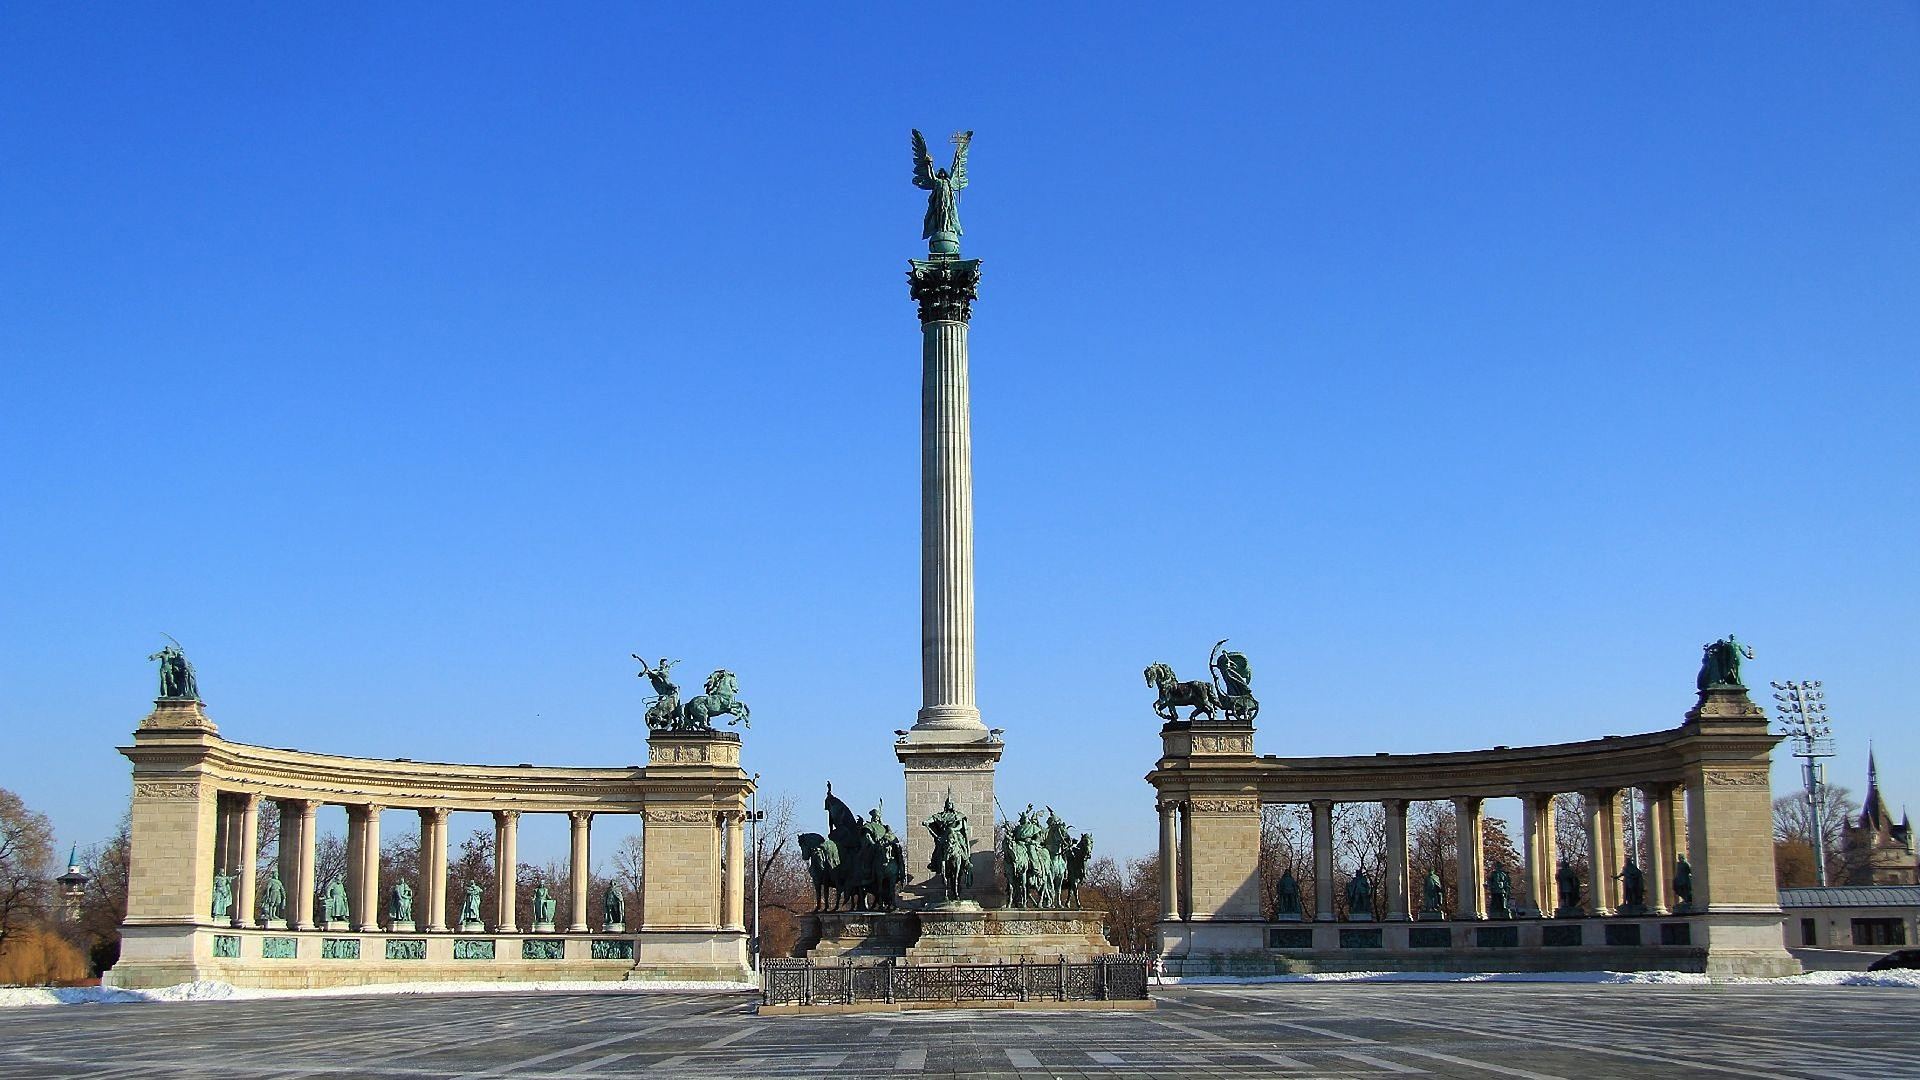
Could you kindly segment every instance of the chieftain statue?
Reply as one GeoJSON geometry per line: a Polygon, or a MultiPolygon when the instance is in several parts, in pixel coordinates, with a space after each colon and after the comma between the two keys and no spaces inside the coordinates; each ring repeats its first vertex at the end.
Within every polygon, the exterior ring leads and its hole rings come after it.
{"type": "Polygon", "coordinates": [[[1349,919],[1360,920],[1368,920],[1373,918],[1372,904],[1374,891],[1372,885],[1363,870],[1357,870],[1350,879],[1345,891],[1349,919]]]}
{"type": "Polygon", "coordinates": [[[411,923],[413,919],[414,892],[410,885],[402,878],[396,881],[390,891],[388,916],[391,923],[411,923]]]}
{"type": "Polygon", "coordinates": [[[340,878],[335,877],[328,880],[322,893],[322,904],[325,920],[330,923],[347,921],[349,917],[349,903],[345,886],[340,878]]]}
{"type": "Polygon", "coordinates": [[[1298,882],[1290,866],[1284,870],[1278,884],[1275,908],[1275,920],[1296,920],[1302,915],[1302,904],[1298,882]]]}
{"type": "Polygon", "coordinates": [[[1502,864],[1496,862],[1487,879],[1487,892],[1489,911],[1496,918],[1512,918],[1511,901],[1512,883],[1511,876],[1502,864]]]}
{"type": "Polygon", "coordinates": [[[1009,888],[1009,901],[1012,907],[1048,909],[1079,905],[1078,890],[1092,857],[1092,837],[1086,834],[1076,839],[1071,828],[1049,805],[1043,817],[1030,803],[1018,818],[1004,826],[1001,851],[1009,888]]]}
{"type": "Polygon", "coordinates": [[[914,168],[913,185],[929,192],[928,205],[923,224],[923,239],[928,240],[930,254],[958,256],[962,231],[958,213],[958,193],[967,186],[966,166],[972,131],[958,133],[951,137],[955,150],[950,169],[936,169],[922,133],[917,129],[912,132],[914,168]]]}
{"type": "Polygon", "coordinates": [[[1615,876],[1622,881],[1623,914],[1642,914],[1646,906],[1646,891],[1644,874],[1636,863],[1630,861],[1624,864],[1622,872],[1615,876]]]}
{"type": "Polygon", "coordinates": [[[617,884],[609,884],[603,898],[603,920],[604,928],[611,929],[624,927],[624,896],[617,884]]]}
{"type": "Polygon", "coordinates": [[[536,926],[551,926],[555,918],[557,903],[553,897],[550,888],[542,881],[536,887],[533,897],[533,907],[536,926]]]}
{"type": "Polygon", "coordinates": [[[1144,671],[1145,682],[1157,690],[1154,712],[1165,721],[1179,720],[1178,708],[1189,707],[1188,720],[1215,720],[1217,713],[1224,712],[1230,722],[1251,725],[1260,707],[1251,692],[1251,664],[1243,653],[1222,650],[1227,639],[1220,639],[1208,661],[1213,682],[1179,680],[1170,665],[1160,661],[1150,664],[1144,671]]]}
{"type": "Polygon", "coordinates": [[[200,701],[195,671],[177,641],[169,637],[169,643],[158,652],[147,657],[151,661],[160,661],[158,698],[163,700],[186,701],[200,701]]]}
{"type": "Polygon", "coordinates": [[[284,885],[278,873],[278,869],[270,870],[269,875],[261,887],[258,904],[259,916],[264,923],[270,924],[284,919],[287,896],[284,885]]]}
{"type": "Polygon", "coordinates": [[[1421,911],[1423,915],[1441,913],[1443,901],[1443,888],[1441,879],[1436,869],[1430,868],[1423,886],[1421,911]]]}
{"type": "Polygon", "coordinates": [[[1697,688],[1702,691],[1711,689],[1746,688],[1741,676],[1741,663],[1743,659],[1754,659],[1753,647],[1739,642],[1731,633],[1727,638],[1704,645],[1701,667],[1697,677],[1697,688]]]}
{"type": "Polygon", "coordinates": [[[970,824],[966,816],[955,810],[950,790],[944,802],[943,809],[925,821],[923,825],[933,837],[934,847],[927,869],[937,875],[943,883],[945,900],[950,903],[962,899],[964,889],[973,884],[971,857],[973,843],[970,824]]]}
{"type": "Polygon", "coordinates": [[[727,669],[716,669],[704,683],[704,693],[682,703],[678,686],[668,675],[671,666],[680,661],[661,658],[657,667],[649,666],[646,660],[637,654],[629,654],[643,666],[638,676],[649,679],[656,695],[648,700],[645,721],[651,731],[683,732],[712,730],[711,719],[723,715],[729,716],[728,724],[750,727],[749,707],[737,698],[738,688],[736,676],[727,669]]]}
{"type": "Polygon", "coordinates": [[[1563,859],[1559,863],[1555,876],[1558,896],[1558,911],[1570,913],[1579,911],[1581,906],[1581,881],[1579,871],[1568,861],[1563,859]]]}
{"type": "Polygon", "coordinates": [[[816,910],[893,910],[897,905],[897,888],[904,876],[904,850],[897,836],[882,819],[879,805],[865,819],[853,813],[847,805],[832,794],[830,781],[824,803],[829,821],[828,834],[804,833],[797,840],[815,887],[816,910]]]}
{"type": "Polygon", "coordinates": [[[213,883],[212,906],[212,917],[217,920],[228,919],[233,901],[234,874],[215,873],[213,883]]]}
{"type": "Polygon", "coordinates": [[[464,927],[481,923],[482,887],[479,883],[470,881],[466,887],[460,914],[460,921],[464,927]]]}

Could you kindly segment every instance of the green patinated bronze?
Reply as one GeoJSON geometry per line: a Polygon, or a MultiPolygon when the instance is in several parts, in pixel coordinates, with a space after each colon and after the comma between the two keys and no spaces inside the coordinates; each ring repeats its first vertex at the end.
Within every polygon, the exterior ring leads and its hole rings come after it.
{"type": "Polygon", "coordinates": [[[1741,673],[1741,660],[1755,658],[1752,647],[1739,642],[1731,633],[1727,638],[1703,645],[1703,658],[1697,678],[1697,688],[1702,691],[1713,689],[1745,688],[1741,673]]]}
{"type": "Polygon", "coordinates": [[[1512,883],[1511,876],[1502,864],[1496,863],[1488,877],[1486,886],[1490,913],[1501,918],[1511,917],[1511,901],[1512,883]]]}
{"type": "Polygon", "coordinates": [[[160,661],[158,699],[178,701],[200,701],[196,673],[177,641],[170,638],[169,643],[158,652],[147,657],[151,661],[160,661]]]}
{"type": "Polygon", "coordinates": [[[1301,898],[1298,881],[1289,866],[1284,871],[1277,887],[1274,913],[1277,918],[1288,916],[1297,917],[1303,914],[1301,898]]]}
{"type": "Polygon", "coordinates": [[[426,940],[419,939],[395,938],[385,941],[385,958],[389,960],[424,960],[426,956],[426,940]]]}
{"type": "Polygon", "coordinates": [[[1622,881],[1623,910],[1632,909],[1644,910],[1646,905],[1646,891],[1644,874],[1637,864],[1631,861],[1624,864],[1622,871],[1617,877],[1622,881]]]}
{"type": "Polygon", "coordinates": [[[454,960],[495,960],[495,941],[491,939],[455,939],[452,955],[454,960]]]}
{"type": "Polygon", "coordinates": [[[1158,692],[1153,711],[1164,721],[1181,720],[1178,710],[1184,707],[1190,710],[1186,720],[1213,722],[1221,712],[1233,723],[1251,725],[1259,710],[1259,704],[1251,692],[1251,666],[1245,654],[1222,649],[1228,639],[1222,639],[1214,646],[1208,665],[1214,681],[1180,681],[1169,664],[1156,661],[1144,670],[1145,682],[1158,692]]]}
{"type": "Polygon", "coordinates": [[[564,941],[557,939],[526,939],[521,942],[521,959],[526,960],[560,960],[564,958],[564,941]]]}
{"type": "Polygon", "coordinates": [[[899,839],[881,817],[881,808],[877,804],[866,819],[852,812],[846,804],[833,795],[829,781],[824,803],[829,823],[828,835],[805,833],[796,838],[815,888],[816,910],[893,910],[897,903],[897,888],[904,875],[904,849],[899,839]]]}
{"type": "Polygon", "coordinates": [[[1044,820],[1031,804],[1004,829],[1000,853],[1008,884],[1010,905],[1019,908],[1059,908],[1078,903],[1078,888],[1092,853],[1091,836],[1075,838],[1070,827],[1050,806],[1045,808],[1044,820]]]}
{"type": "Polygon", "coordinates": [[[262,957],[266,959],[297,959],[298,939],[290,936],[270,936],[262,939],[262,957]]]}
{"type": "Polygon", "coordinates": [[[259,917],[266,922],[279,921],[284,919],[287,898],[284,885],[275,868],[269,875],[261,887],[258,903],[259,917]]]}
{"type": "Polygon", "coordinates": [[[610,884],[603,897],[603,924],[610,927],[624,925],[624,897],[618,885],[610,884]]]}
{"type": "Polygon", "coordinates": [[[477,882],[469,882],[465,889],[460,915],[460,921],[463,926],[470,926],[481,922],[482,887],[477,882]]]}
{"type": "Polygon", "coordinates": [[[725,669],[716,669],[706,680],[703,694],[682,703],[679,688],[668,675],[670,667],[680,661],[661,658],[657,667],[649,666],[646,660],[637,654],[629,654],[643,665],[639,677],[648,678],[656,696],[647,700],[646,723],[650,731],[680,732],[712,730],[711,719],[723,715],[729,716],[729,726],[739,724],[750,728],[750,712],[746,704],[737,698],[738,689],[736,675],[725,669]]]}
{"type": "Polygon", "coordinates": [[[951,137],[956,149],[949,169],[936,169],[923,136],[917,129],[912,131],[914,169],[913,182],[915,186],[929,192],[928,204],[923,223],[923,239],[929,240],[929,253],[938,256],[958,256],[963,232],[958,215],[958,193],[967,186],[966,166],[972,131],[958,133],[951,137]]]}
{"type": "Polygon", "coordinates": [[[1371,916],[1372,912],[1373,887],[1364,872],[1356,872],[1349,880],[1345,892],[1349,918],[1362,915],[1371,916]]]}
{"type": "Polygon", "coordinates": [[[213,957],[218,958],[238,958],[240,954],[240,944],[238,935],[215,935],[213,941],[213,957]]]}
{"type": "Polygon", "coordinates": [[[942,810],[922,823],[933,837],[934,847],[927,869],[938,875],[944,886],[944,899],[950,902],[962,899],[964,890],[973,884],[971,857],[973,843],[969,819],[956,810],[949,791],[942,810]]]}
{"type": "Polygon", "coordinates": [[[1693,898],[1693,871],[1685,854],[1677,855],[1673,888],[1678,904],[1677,911],[1690,909],[1693,898]]]}
{"type": "Polygon", "coordinates": [[[217,873],[214,877],[212,899],[212,917],[217,920],[229,919],[233,901],[234,875],[217,873]]]}
{"type": "Polygon", "coordinates": [[[390,894],[388,913],[390,921],[397,923],[409,923],[413,921],[413,910],[414,894],[410,885],[403,879],[395,882],[390,894]]]}
{"type": "Polygon", "coordinates": [[[343,922],[349,919],[349,900],[342,880],[336,876],[327,882],[321,895],[323,914],[325,922],[343,922]]]}
{"type": "Polygon", "coordinates": [[[1568,861],[1563,859],[1559,862],[1555,875],[1559,911],[1570,913],[1579,911],[1581,907],[1581,878],[1577,869],[1568,861]]]}
{"type": "Polygon", "coordinates": [[[620,960],[631,961],[634,957],[634,941],[625,939],[596,939],[591,942],[591,958],[595,960],[620,960]]]}
{"type": "Polygon", "coordinates": [[[1437,871],[1431,868],[1423,885],[1421,914],[1438,914],[1442,912],[1443,896],[1442,881],[1437,871]]]}
{"type": "Polygon", "coordinates": [[[556,902],[548,886],[544,882],[537,885],[533,897],[533,903],[535,922],[537,926],[551,926],[555,920],[556,902]]]}
{"type": "Polygon", "coordinates": [[[321,959],[360,960],[360,940],[353,938],[325,938],[322,942],[321,959]]]}

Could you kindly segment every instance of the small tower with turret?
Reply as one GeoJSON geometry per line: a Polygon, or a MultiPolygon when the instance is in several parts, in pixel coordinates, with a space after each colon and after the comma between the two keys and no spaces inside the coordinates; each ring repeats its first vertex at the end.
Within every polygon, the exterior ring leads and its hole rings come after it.
{"type": "Polygon", "coordinates": [[[68,922],[78,921],[89,877],[81,871],[77,858],[77,844],[70,851],[69,863],[66,872],[55,879],[60,889],[61,913],[64,920],[68,922]]]}

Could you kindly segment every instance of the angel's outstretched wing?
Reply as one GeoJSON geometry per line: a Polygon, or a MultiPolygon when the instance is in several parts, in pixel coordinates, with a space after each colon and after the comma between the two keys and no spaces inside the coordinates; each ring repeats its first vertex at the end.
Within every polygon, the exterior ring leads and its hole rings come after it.
{"type": "Polygon", "coordinates": [[[956,148],[949,174],[951,186],[955,191],[967,186],[966,164],[971,137],[974,133],[970,130],[963,133],[955,140],[956,148]]]}
{"type": "Polygon", "coordinates": [[[934,165],[921,132],[916,129],[912,131],[912,145],[914,160],[914,172],[913,183],[918,187],[930,190],[933,186],[934,165]]]}

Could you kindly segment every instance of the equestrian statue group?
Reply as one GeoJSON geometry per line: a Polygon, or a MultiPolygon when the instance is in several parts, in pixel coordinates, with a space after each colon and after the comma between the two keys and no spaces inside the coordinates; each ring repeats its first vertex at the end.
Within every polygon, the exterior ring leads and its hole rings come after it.
{"type": "Polygon", "coordinates": [[[817,910],[893,911],[898,905],[898,887],[904,876],[904,851],[900,839],[882,819],[878,803],[865,818],[855,814],[843,801],[833,795],[829,781],[824,805],[829,821],[828,834],[804,833],[797,840],[814,886],[817,910]]]}
{"type": "Polygon", "coordinates": [[[656,694],[648,699],[645,720],[650,731],[679,732],[712,730],[712,718],[727,714],[729,727],[738,724],[750,727],[750,712],[746,704],[737,698],[738,686],[734,672],[719,668],[709,675],[704,685],[704,693],[682,703],[679,688],[669,677],[670,667],[680,661],[661,658],[656,666],[649,666],[646,660],[637,654],[631,654],[643,667],[638,676],[649,680],[656,694]]]}
{"type": "Polygon", "coordinates": [[[1215,645],[1208,662],[1213,682],[1194,680],[1180,681],[1168,664],[1156,661],[1145,668],[1145,682],[1157,690],[1154,712],[1165,721],[1181,720],[1178,709],[1188,708],[1187,721],[1215,721],[1222,712],[1230,723],[1250,725],[1258,714],[1260,704],[1251,694],[1251,666],[1243,653],[1223,650],[1226,638],[1215,645]]]}
{"type": "Polygon", "coordinates": [[[1078,909],[1080,905],[1079,889],[1092,858],[1093,838],[1089,832],[1075,838],[1070,827],[1048,806],[1043,819],[1030,803],[1016,820],[1004,826],[1001,854],[1006,874],[1010,906],[1023,909],[1064,908],[1078,909]]]}

